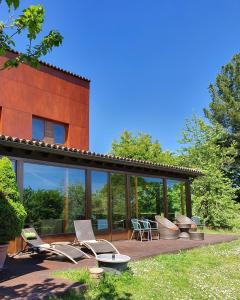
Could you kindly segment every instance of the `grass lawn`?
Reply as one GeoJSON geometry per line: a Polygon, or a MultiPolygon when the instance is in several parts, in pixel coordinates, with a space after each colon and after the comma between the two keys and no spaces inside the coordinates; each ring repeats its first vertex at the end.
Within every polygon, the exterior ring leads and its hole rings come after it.
{"type": "Polygon", "coordinates": [[[62,298],[49,298],[52,299],[66,299],[71,300],[75,299],[104,300],[112,300],[117,299],[121,300],[134,299],[138,300],[142,299],[146,300],[150,299],[161,300],[194,299],[198,300],[205,299],[217,299],[221,300],[234,299],[240,299],[240,239],[232,242],[212,246],[208,246],[187,251],[180,252],[179,254],[169,254],[130,263],[130,270],[119,276],[113,276],[107,275],[98,283],[90,280],[86,269],[77,270],[71,269],[67,271],[53,273],[58,277],[62,277],[88,284],[89,288],[84,294],[78,295],[72,293],[62,298]]]}

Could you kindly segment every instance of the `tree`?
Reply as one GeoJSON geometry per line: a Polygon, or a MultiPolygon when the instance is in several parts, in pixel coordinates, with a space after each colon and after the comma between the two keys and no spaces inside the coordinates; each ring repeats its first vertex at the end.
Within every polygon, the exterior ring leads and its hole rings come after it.
{"type": "Polygon", "coordinates": [[[4,244],[11,240],[15,239],[20,234],[22,229],[24,225],[24,221],[26,217],[26,213],[22,203],[20,197],[17,186],[15,173],[12,167],[11,161],[7,157],[3,157],[0,161],[0,244],[4,244]]]}
{"type": "Polygon", "coordinates": [[[118,143],[115,139],[112,143],[112,148],[110,153],[117,156],[130,158],[140,160],[144,160],[153,162],[157,163],[170,164],[177,164],[176,157],[169,151],[163,152],[160,144],[158,140],[152,141],[151,135],[139,132],[135,136],[129,131],[125,130],[120,136],[120,140],[118,143]]]}
{"type": "Polygon", "coordinates": [[[218,124],[212,126],[205,123],[200,119],[195,117],[190,121],[188,121],[181,141],[183,147],[181,151],[182,157],[181,161],[183,166],[201,169],[204,174],[205,175],[193,180],[192,187],[193,213],[199,215],[204,218],[207,224],[214,227],[224,227],[231,228],[235,226],[240,226],[240,205],[235,201],[238,188],[232,187],[232,182],[226,175],[223,170],[233,163],[237,154],[235,141],[228,146],[225,145],[226,131],[218,124]]]}
{"type": "MultiPolygon", "coordinates": [[[[240,179],[239,175],[240,171],[240,105],[240,54],[234,55],[231,61],[222,67],[221,72],[217,75],[216,80],[214,84],[210,84],[209,89],[211,96],[211,101],[208,110],[206,107],[204,110],[206,117],[210,120],[212,124],[219,124],[225,129],[225,133],[224,140],[225,144],[229,146],[233,142],[235,142],[238,154],[228,168],[224,170],[229,178],[233,180],[234,185],[240,187],[240,179]]],[[[240,200],[240,193],[239,195],[239,202],[240,200]]],[[[216,143],[220,143],[217,140],[216,143]]]]}
{"type": "MultiPolygon", "coordinates": [[[[62,44],[63,37],[58,31],[52,30],[49,33],[49,34],[43,37],[40,43],[33,45],[33,42],[38,38],[39,34],[42,30],[42,25],[43,27],[45,13],[42,5],[32,5],[22,11],[21,15],[15,19],[11,16],[11,10],[16,11],[19,6],[19,0],[5,0],[9,11],[9,19],[5,22],[0,20],[0,56],[4,56],[7,50],[15,49],[15,39],[16,35],[24,35],[26,31],[28,41],[28,45],[26,47],[25,53],[20,53],[15,57],[7,59],[1,69],[5,69],[18,66],[22,63],[26,63],[36,68],[39,64],[38,59],[43,56],[52,51],[53,47],[57,47],[62,44]]],[[[0,0],[0,5],[4,1],[0,0]]]]}

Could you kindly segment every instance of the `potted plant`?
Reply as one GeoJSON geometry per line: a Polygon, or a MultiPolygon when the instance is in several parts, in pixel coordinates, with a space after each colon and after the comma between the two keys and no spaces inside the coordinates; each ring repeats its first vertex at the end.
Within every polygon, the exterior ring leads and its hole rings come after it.
{"type": "Polygon", "coordinates": [[[2,269],[6,258],[8,244],[10,240],[14,240],[18,236],[19,236],[24,225],[26,214],[24,207],[21,201],[16,181],[16,177],[11,162],[7,157],[0,158],[0,270],[2,269]]]}

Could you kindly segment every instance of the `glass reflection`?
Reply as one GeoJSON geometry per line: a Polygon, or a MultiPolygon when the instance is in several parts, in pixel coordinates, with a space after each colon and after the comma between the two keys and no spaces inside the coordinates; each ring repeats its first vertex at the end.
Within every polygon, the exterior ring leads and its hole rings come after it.
{"type": "Polygon", "coordinates": [[[108,176],[106,172],[92,171],[91,174],[91,182],[92,204],[92,220],[93,228],[97,230],[107,230],[108,228],[108,176]]]}
{"type": "Polygon", "coordinates": [[[60,124],[54,124],[53,122],[54,138],[54,143],[59,144],[64,144],[65,142],[65,135],[66,133],[65,126],[60,124]]]}
{"type": "Polygon", "coordinates": [[[131,216],[138,218],[143,218],[142,217],[154,220],[155,219],[155,215],[159,215],[163,213],[163,182],[161,178],[144,177],[136,176],[130,176],[130,189],[131,211],[131,216]]]}
{"type": "Polygon", "coordinates": [[[168,208],[168,217],[171,221],[175,221],[174,220],[177,215],[185,215],[186,213],[185,193],[184,184],[183,182],[175,180],[167,180],[167,184],[168,208]]]}
{"type": "Polygon", "coordinates": [[[70,233],[74,232],[74,228],[73,221],[76,220],[85,219],[85,171],[79,169],[75,169],[70,168],[66,169],[66,178],[67,182],[66,183],[67,193],[65,209],[65,232],[70,232],[70,233]]]}
{"type": "Polygon", "coordinates": [[[110,179],[111,177],[111,187],[112,207],[112,229],[114,230],[118,230],[125,229],[126,227],[126,185],[125,187],[126,179],[126,175],[116,174],[112,173],[110,179]]]}
{"type": "Polygon", "coordinates": [[[37,228],[39,234],[56,234],[68,232],[73,232],[73,220],[76,218],[83,218],[85,211],[85,174],[83,170],[77,169],[65,168],[48,165],[44,165],[28,163],[24,163],[24,186],[23,199],[24,205],[27,211],[27,218],[26,223],[37,228]]]}
{"type": "Polygon", "coordinates": [[[44,121],[40,119],[36,118],[33,118],[32,121],[32,139],[37,140],[43,140],[44,138],[44,121]]]}

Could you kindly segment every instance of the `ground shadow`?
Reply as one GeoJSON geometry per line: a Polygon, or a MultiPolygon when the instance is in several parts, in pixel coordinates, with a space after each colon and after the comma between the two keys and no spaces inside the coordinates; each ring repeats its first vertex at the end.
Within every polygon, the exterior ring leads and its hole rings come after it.
{"type": "Polygon", "coordinates": [[[23,275],[34,272],[39,271],[46,270],[47,268],[40,265],[43,261],[46,258],[43,256],[39,256],[37,255],[32,257],[30,256],[25,256],[21,258],[15,258],[7,257],[6,261],[5,262],[4,269],[0,271],[0,283],[4,282],[5,281],[10,280],[23,275]]]}
{"type": "Polygon", "coordinates": [[[0,290],[0,299],[7,297],[6,299],[23,299],[34,300],[43,298],[47,300],[48,296],[53,295],[58,291],[59,293],[59,290],[63,290],[67,287],[69,289],[74,289],[75,288],[77,284],[67,285],[63,283],[57,283],[52,279],[48,278],[50,279],[46,279],[40,284],[35,284],[31,286],[30,286],[26,284],[20,284],[9,287],[1,287],[0,290]]]}

